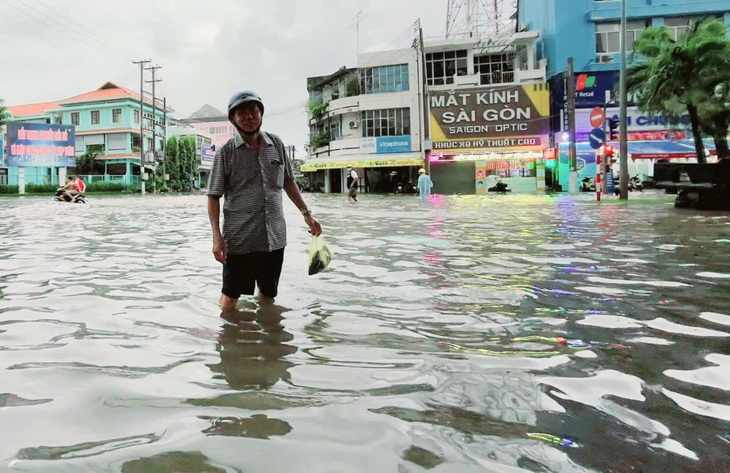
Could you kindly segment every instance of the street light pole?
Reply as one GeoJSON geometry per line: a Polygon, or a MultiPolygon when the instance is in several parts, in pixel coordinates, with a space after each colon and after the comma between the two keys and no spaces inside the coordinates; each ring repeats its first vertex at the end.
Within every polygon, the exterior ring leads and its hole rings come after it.
{"type": "Polygon", "coordinates": [[[621,11],[620,41],[621,59],[619,100],[620,110],[620,200],[628,200],[628,183],[629,179],[628,164],[627,122],[627,83],[626,76],[627,72],[626,63],[626,0],[622,0],[621,11]]]}

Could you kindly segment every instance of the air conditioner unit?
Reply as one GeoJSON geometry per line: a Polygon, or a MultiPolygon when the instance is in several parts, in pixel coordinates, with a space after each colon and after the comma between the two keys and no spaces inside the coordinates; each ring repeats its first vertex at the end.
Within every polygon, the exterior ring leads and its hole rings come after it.
{"type": "Polygon", "coordinates": [[[358,128],[359,124],[357,121],[352,121],[350,122],[349,123],[349,128],[353,129],[358,128]]]}
{"type": "Polygon", "coordinates": [[[613,56],[611,55],[601,55],[597,56],[597,62],[600,63],[608,63],[613,62],[613,56]]]}

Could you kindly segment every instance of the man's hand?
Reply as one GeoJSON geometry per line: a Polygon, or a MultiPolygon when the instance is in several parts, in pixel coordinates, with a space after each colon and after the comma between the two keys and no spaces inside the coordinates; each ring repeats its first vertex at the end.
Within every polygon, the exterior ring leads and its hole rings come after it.
{"type": "Polygon", "coordinates": [[[213,247],[213,253],[216,260],[221,263],[225,265],[227,254],[227,250],[226,245],[221,235],[216,235],[218,236],[214,236],[213,247]]]}
{"type": "Polygon", "coordinates": [[[310,233],[314,236],[319,236],[322,232],[322,228],[320,223],[310,214],[305,217],[305,221],[310,229],[310,233]]]}

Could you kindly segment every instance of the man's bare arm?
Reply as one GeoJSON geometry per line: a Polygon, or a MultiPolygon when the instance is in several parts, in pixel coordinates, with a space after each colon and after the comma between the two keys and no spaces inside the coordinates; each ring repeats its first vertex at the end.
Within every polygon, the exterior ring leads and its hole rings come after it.
{"type": "Polygon", "coordinates": [[[220,228],[220,197],[214,196],[208,196],[208,213],[212,231],[213,233],[213,252],[216,260],[222,263],[225,263],[227,252],[220,228]]]}
{"type": "Polygon", "coordinates": [[[312,234],[316,236],[320,235],[322,230],[321,225],[309,212],[303,212],[308,209],[299,188],[295,181],[286,179],[284,185],[284,189],[290,199],[294,204],[304,215],[305,221],[309,227],[312,234]]]}

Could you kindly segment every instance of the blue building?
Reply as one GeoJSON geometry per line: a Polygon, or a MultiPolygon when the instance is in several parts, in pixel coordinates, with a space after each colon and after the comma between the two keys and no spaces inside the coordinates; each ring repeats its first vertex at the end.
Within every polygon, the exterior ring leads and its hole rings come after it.
{"type": "MultiPolygon", "coordinates": [[[[569,56],[573,57],[575,70],[579,72],[619,71],[621,0],[518,0],[518,27],[542,33],[538,51],[539,59],[547,59],[547,74],[549,78],[565,70],[569,56]]],[[[631,51],[634,40],[638,38],[646,27],[666,26],[673,30],[675,37],[679,37],[688,29],[691,22],[701,18],[714,17],[722,19],[730,27],[730,0],[627,0],[627,51],[631,51]]]]}
{"type": "MultiPolygon", "coordinates": [[[[540,38],[538,44],[538,59],[547,61],[547,78],[551,88],[551,124],[553,143],[558,161],[554,179],[565,189],[568,180],[566,86],[565,73],[569,58],[573,58],[576,106],[576,138],[579,179],[595,177],[595,150],[588,145],[588,137],[594,127],[605,128],[608,119],[618,119],[618,108],[614,92],[618,87],[620,63],[620,38],[621,0],[519,0],[517,14],[519,31],[538,31],[540,38]],[[597,108],[605,109],[605,120],[599,126],[590,118],[598,113],[597,108]]],[[[664,123],[661,117],[650,116],[639,111],[629,95],[628,106],[628,149],[630,174],[653,175],[653,165],[656,159],[692,160],[696,158],[691,133],[686,123],[674,124],[664,123]]],[[[730,0],[627,0],[627,57],[630,62],[634,43],[646,28],[667,26],[676,39],[682,36],[694,22],[706,18],[722,19],[730,28],[730,0]]],[[[706,148],[714,153],[714,146],[710,139],[706,148]]]]}

